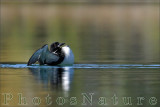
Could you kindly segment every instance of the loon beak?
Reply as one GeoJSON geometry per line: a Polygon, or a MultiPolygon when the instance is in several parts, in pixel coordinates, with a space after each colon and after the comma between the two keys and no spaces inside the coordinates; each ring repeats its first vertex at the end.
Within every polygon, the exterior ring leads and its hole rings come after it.
{"type": "Polygon", "coordinates": [[[65,44],[66,43],[61,43],[57,46],[59,47],[63,47],[65,44]]]}

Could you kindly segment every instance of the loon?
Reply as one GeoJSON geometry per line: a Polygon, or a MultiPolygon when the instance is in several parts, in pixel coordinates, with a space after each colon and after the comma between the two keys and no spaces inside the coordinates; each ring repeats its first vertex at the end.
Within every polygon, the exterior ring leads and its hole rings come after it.
{"type": "Polygon", "coordinates": [[[38,61],[40,65],[49,65],[53,66],[58,65],[72,65],[74,62],[74,55],[72,51],[69,46],[65,45],[65,43],[54,42],[54,44],[53,42],[50,46],[50,50],[49,51],[48,46],[47,44],[43,46],[34,53],[29,60],[27,64],[29,66],[37,62],[38,61]]]}

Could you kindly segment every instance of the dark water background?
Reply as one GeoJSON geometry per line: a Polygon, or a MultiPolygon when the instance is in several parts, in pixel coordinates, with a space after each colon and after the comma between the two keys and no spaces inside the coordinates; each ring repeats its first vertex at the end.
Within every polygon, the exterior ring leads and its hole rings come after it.
{"type": "MultiPolygon", "coordinates": [[[[31,3],[25,4],[26,3],[19,4],[3,3],[0,8],[1,13],[0,18],[1,22],[0,49],[0,63],[1,61],[0,70],[0,89],[1,93],[12,93],[14,97],[8,105],[12,107],[16,107],[18,102],[18,93],[22,93],[24,97],[26,97],[28,103],[27,107],[32,107],[32,97],[39,97],[43,100],[39,106],[46,106],[45,97],[49,94],[52,98],[53,103],[50,106],[58,106],[55,100],[59,97],[64,97],[67,99],[65,104],[62,106],[71,106],[68,99],[71,97],[76,97],[78,102],[76,106],[82,106],[83,98],[82,93],[90,94],[88,93],[94,93],[92,106],[98,107],[98,99],[101,97],[106,97],[108,106],[111,107],[113,106],[111,97],[116,94],[119,99],[117,107],[124,106],[122,99],[122,97],[132,97],[132,106],[137,106],[137,97],[145,97],[143,104],[144,107],[150,107],[149,99],[152,97],[157,97],[157,103],[155,106],[159,107],[160,103],[160,41],[159,8],[159,4],[98,4],[100,5],[92,4],[56,4],[52,3],[40,4],[31,3]],[[33,52],[45,44],[50,44],[55,41],[64,42],[70,45],[75,55],[75,65],[68,67],[49,67],[45,66],[40,67],[36,65],[32,67],[28,67],[25,65],[33,52]]],[[[0,100],[1,106],[3,106],[4,96],[1,94],[0,100]]],[[[88,102],[86,106],[91,106],[88,102]]]]}

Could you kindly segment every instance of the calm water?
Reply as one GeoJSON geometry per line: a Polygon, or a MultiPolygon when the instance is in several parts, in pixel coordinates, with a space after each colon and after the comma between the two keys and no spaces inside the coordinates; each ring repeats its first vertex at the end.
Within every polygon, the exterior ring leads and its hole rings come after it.
{"type": "MultiPolygon", "coordinates": [[[[55,66],[57,67],[47,66],[40,66],[36,65],[27,67],[26,64],[1,64],[1,73],[0,71],[1,79],[1,91],[4,93],[9,93],[13,94],[14,98],[12,100],[9,104],[13,106],[17,106],[18,100],[18,93],[21,93],[25,97],[29,107],[34,105],[32,101],[34,97],[40,97],[42,102],[39,106],[46,106],[45,97],[50,96],[52,102],[51,106],[61,106],[55,101],[60,97],[65,98],[65,102],[63,106],[70,106],[71,101],[73,101],[69,99],[72,97],[76,97],[77,103],[75,106],[82,106],[83,100],[82,93],[86,93],[89,97],[89,93],[93,93],[92,106],[99,106],[98,102],[100,97],[106,97],[106,102],[109,106],[113,106],[113,102],[112,98],[115,94],[118,98],[118,102],[117,106],[124,106],[122,98],[125,97],[131,97],[132,106],[137,106],[137,97],[144,97],[145,99],[143,102],[144,107],[150,107],[149,99],[154,96],[158,100],[157,107],[158,107],[160,99],[160,65],[156,64],[149,65],[133,64],[74,64],[73,66],[61,67],[55,66]]],[[[88,107],[91,104],[86,101],[88,107]]],[[[3,99],[3,96],[0,97],[3,99]]]]}
{"type": "MultiPolygon", "coordinates": [[[[8,101],[10,107],[17,107],[19,102],[19,94],[26,98],[27,105],[24,105],[24,107],[32,107],[36,103],[38,103],[38,100],[32,102],[35,96],[40,98],[41,102],[38,106],[44,107],[48,105],[45,98],[49,95],[52,102],[51,107],[60,106],[64,100],[65,102],[62,106],[69,107],[76,100],[71,98],[75,97],[77,102],[74,106],[90,106],[89,101],[84,98],[84,93],[91,99],[90,93],[94,93],[92,96],[92,106],[96,107],[100,106],[101,97],[106,100],[107,106],[112,107],[114,102],[113,99],[115,95],[118,99],[118,103],[115,107],[123,107],[125,101],[122,97],[131,97],[131,102],[133,107],[137,106],[138,101],[136,97],[145,97],[142,101],[144,107],[149,107],[153,104],[157,104],[155,106],[159,107],[160,103],[160,50],[159,12],[159,4],[133,4],[128,5],[122,4],[105,4],[101,5],[89,4],[1,4],[1,13],[0,17],[1,21],[0,52],[0,101],[1,107],[7,107],[4,105],[4,93],[9,93],[13,95],[13,99],[9,101],[10,97],[11,96],[7,95],[8,101]],[[45,44],[50,44],[56,41],[65,42],[71,47],[75,55],[75,64],[72,66],[65,66],[61,67],[57,66],[40,66],[36,64],[32,66],[26,66],[26,64],[33,52],[45,44]],[[83,99],[88,105],[83,105],[83,99]]],[[[21,104],[19,107],[23,107],[21,104]]]]}

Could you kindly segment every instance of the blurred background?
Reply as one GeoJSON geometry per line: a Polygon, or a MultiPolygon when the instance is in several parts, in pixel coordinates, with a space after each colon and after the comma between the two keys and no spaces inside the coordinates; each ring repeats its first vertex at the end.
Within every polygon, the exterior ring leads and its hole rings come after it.
{"type": "Polygon", "coordinates": [[[160,47],[160,43],[159,6],[158,0],[112,0],[114,1],[106,0],[84,0],[86,1],[80,0],[73,1],[69,0],[62,0],[58,1],[54,0],[25,0],[21,1],[17,0],[1,0],[0,19],[1,20],[0,27],[1,25],[0,38],[0,62],[19,62],[26,63],[32,54],[40,47],[45,44],[50,44],[55,41],[64,42],[72,48],[75,55],[75,59],[76,63],[122,63],[120,62],[129,63],[141,63],[145,62],[152,63],[159,63],[160,47]]]}

